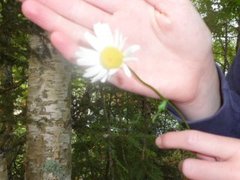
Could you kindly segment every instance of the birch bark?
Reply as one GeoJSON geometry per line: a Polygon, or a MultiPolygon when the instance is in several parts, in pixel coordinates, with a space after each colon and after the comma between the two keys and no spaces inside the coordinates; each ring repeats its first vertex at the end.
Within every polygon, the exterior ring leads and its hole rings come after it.
{"type": "Polygon", "coordinates": [[[69,64],[67,64],[59,54],[54,51],[49,42],[46,41],[38,36],[34,35],[31,39],[31,45],[34,50],[38,52],[37,56],[31,58],[29,64],[29,73],[28,108],[27,138],[26,149],[26,164],[25,179],[30,180],[71,180],[71,125],[70,118],[71,120],[70,109],[70,88],[71,72],[69,64]]]}
{"type": "Polygon", "coordinates": [[[3,180],[8,180],[7,162],[3,154],[0,154],[0,179],[3,180]]]}

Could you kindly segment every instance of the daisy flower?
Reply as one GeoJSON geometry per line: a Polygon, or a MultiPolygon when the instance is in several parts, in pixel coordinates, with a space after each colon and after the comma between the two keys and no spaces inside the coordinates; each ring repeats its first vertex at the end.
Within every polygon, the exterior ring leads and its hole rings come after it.
{"type": "Polygon", "coordinates": [[[77,65],[81,66],[85,66],[87,67],[83,76],[86,78],[90,78],[92,82],[100,81],[105,82],[120,69],[123,69],[124,73],[129,77],[132,75],[126,63],[127,61],[134,60],[138,59],[132,55],[141,47],[138,45],[133,45],[127,48],[124,47],[126,40],[118,31],[112,32],[108,24],[100,23],[96,23],[93,28],[94,34],[88,33],[90,32],[85,33],[85,38],[91,47],[92,48],[85,48],[81,47],[77,50],[76,55],[76,61],[77,65]]]}

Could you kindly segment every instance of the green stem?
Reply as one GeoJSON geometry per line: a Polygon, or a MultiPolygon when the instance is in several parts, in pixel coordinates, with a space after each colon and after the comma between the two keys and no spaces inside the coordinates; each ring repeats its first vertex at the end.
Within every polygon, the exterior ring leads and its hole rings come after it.
{"type": "MultiPolygon", "coordinates": [[[[128,67],[133,75],[134,75],[136,79],[142,83],[144,85],[150,89],[157,94],[160,99],[160,100],[165,101],[163,100],[168,100],[168,99],[161,95],[158,90],[155,89],[155,88],[144,81],[129,67],[128,67]]],[[[176,105],[169,100],[168,103],[173,109],[180,117],[180,118],[184,123],[187,129],[190,129],[190,127],[187,122],[185,117],[182,112],[178,109],[176,105]]]]}

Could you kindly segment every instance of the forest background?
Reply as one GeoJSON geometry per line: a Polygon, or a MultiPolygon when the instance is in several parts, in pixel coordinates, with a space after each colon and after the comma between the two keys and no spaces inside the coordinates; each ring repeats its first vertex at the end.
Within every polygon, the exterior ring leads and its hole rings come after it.
{"type": "MultiPolygon", "coordinates": [[[[45,33],[23,17],[20,10],[20,3],[13,0],[0,0],[0,7],[0,176],[0,180],[43,179],[58,179],[62,180],[79,179],[101,179],[132,180],[181,179],[181,175],[178,171],[177,166],[178,162],[190,154],[176,150],[159,150],[154,144],[155,137],[165,132],[181,128],[175,120],[166,112],[157,115],[159,101],[122,91],[106,84],[92,84],[81,78],[81,70],[63,59],[50,44],[45,33]]],[[[240,44],[240,0],[194,0],[195,4],[213,34],[214,49],[215,59],[226,73],[235,56],[240,44]]]]}

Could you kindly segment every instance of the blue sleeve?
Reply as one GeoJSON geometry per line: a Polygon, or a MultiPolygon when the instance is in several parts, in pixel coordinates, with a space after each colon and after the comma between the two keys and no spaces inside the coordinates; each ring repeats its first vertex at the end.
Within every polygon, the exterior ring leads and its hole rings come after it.
{"type": "Polygon", "coordinates": [[[228,82],[230,89],[231,89],[237,93],[239,96],[240,94],[240,71],[239,73],[240,69],[240,51],[239,51],[232,65],[229,70],[229,73],[228,73],[226,78],[228,82]]]}
{"type": "Polygon", "coordinates": [[[225,136],[240,138],[240,54],[239,52],[235,59],[233,64],[230,69],[228,74],[226,78],[218,68],[219,75],[219,77],[221,84],[222,105],[221,107],[215,115],[206,119],[200,120],[189,124],[192,129],[194,129],[225,136]]]}

